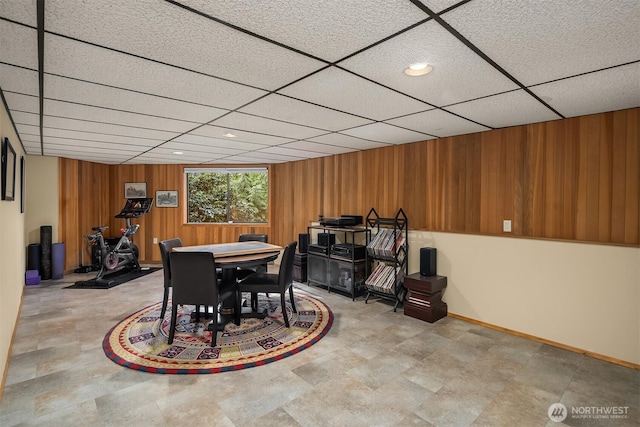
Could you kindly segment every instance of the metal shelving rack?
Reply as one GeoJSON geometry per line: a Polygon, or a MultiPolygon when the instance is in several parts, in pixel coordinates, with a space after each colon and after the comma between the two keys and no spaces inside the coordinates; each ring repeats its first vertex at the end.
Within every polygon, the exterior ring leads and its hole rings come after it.
{"type": "Polygon", "coordinates": [[[406,290],[403,284],[403,277],[408,274],[408,218],[401,207],[393,218],[384,218],[379,216],[375,209],[371,208],[365,223],[366,228],[371,230],[371,240],[367,246],[367,255],[372,262],[371,272],[365,283],[367,290],[365,304],[371,295],[394,301],[394,313],[400,304],[402,304],[406,294],[406,290]]]}

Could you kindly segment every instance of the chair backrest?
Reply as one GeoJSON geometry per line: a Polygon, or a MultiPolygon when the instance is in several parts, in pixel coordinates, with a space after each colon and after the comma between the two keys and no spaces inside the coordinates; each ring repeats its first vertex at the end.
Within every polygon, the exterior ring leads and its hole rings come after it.
{"type": "Polygon", "coordinates": [[[159,245],[163,268],[164,278],[164,287],[171,287],[171,269],[169,259],[169,255],[172,251],[173,248],[183,246],[180,238],[174,238],[159,242],[159,245]]]}
{"type": "Polygon", "coordinates": [[[238,242],[254,241],[265,242],[263,243],[268,243],[268,235],[264,234],[240,234],[238,240],[238,242]]]}
{"type": "Polygon", "coordinates": [[[174,305],[181,304],[207,305],[218,306],[218,289],[215,258],[211,252],[171,252],[169,256],[170,260],[172,279],[172,301],[174,305]]]}
{"type": "Polygon", "coordinates": [[[280,269],[279,267],[278,286],[282,292],[286,290],[292,283],[293,279],[293,270],[295,253],[297,245],[297,241],[293,241],[285,246],[284,252],[281,260],[280,269]]]}

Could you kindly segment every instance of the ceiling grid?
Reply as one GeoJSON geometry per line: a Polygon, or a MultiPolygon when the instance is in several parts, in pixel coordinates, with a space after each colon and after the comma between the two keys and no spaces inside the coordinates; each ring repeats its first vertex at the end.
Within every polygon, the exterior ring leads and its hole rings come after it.
{"type": "Polygon", "coordinates": [[[189,0],[0,0],[0,93],[27,154],[59,156],[110,164],[255,164],[287,162],[640,106],[640,3],[636,0],[541,1],[477,0],[323,0],[223,1],[189,0]],[[429,62],[433,72],[419,77],[406,76],[405,69],[414,62],[429,62]]]}

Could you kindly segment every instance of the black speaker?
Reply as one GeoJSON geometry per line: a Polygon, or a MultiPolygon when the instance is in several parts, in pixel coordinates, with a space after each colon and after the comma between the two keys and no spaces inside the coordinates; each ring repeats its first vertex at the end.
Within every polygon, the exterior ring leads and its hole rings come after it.
{"type": "Polygon", "coordinates": [[[420,249],[420,274],[426,276],[433,276],[437,275],[436,268],[436,248],[426,247],[420,249]]]}
{"type": "Polygon", "coordinates": [[[309,238],[309,234],[305,233],[301,233],[300,235],[299,233],[299,238],[298,249],[299,253],[307,253],[308,251],[309,238]]]}
{"type": "Polygon", "coordinates": [[[322,246],[327,246],[329,247],[335,244],[335,234],[331,233],[319,233],[318,236],[318,244],[322,246]]]}

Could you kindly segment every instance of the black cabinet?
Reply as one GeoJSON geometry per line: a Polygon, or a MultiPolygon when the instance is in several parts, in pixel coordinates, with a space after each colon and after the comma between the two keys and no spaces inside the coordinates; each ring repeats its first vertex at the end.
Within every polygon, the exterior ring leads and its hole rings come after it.
{"type": "Polygon", "coordinates": [[[327,288],[328,292],[335,291],[347,294],[355,301],[355,297],[363,295],[366,289],[364,282],[368,274],[368,260],[366,248],[370,238],[370,230],[363,227],[345,227],[309,226],[308,230],[311,240],[308,250],[307,269],[308,285],[319,285],[327,288]]]}

